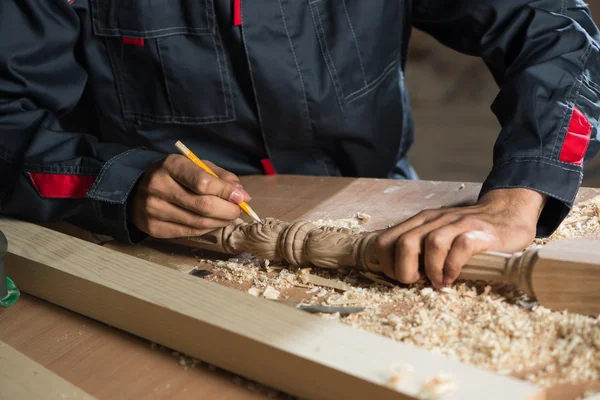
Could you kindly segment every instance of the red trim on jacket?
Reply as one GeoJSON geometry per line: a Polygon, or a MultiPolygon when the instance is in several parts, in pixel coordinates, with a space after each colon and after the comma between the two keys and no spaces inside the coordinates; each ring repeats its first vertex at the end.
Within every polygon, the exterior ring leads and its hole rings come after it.
{"type": "Polygon", "coordinates": [[[233,0],[233,10],[234,26],[238,26],[242,25],[241,3],[241,0],[233,0]]]}
{"type": "Polygon", "coordinates": [[[262,159],[261,162],[262,165],[266,175],[274,175],[277,173],[276,172],[271,162],[268,158],[264,158],[266,159],[262,159]]]}
{"type": "Polygon", "coordinates": [[[144,46],[144,39],[142,38],[138,38],[122,37],[122,43],[127,45],[144,46]]]}
{"type": "Polygon", "coordinates": [[[592,131],[592,125],[582,112],[576,107],[574,107],[570,122],[567,131],[560,155],[560,161],[577,165],[582,165],[584,160],[585,154],[589,145],[592,131]]]}
{"type": "Polygon", "coordinates": [[[59,174],[41,173],[29,172],[29,176],[32,183],[39,195],[44,198],[85,198],[89,190],[96,180],[96,176],[90,175],[59,174]]]}

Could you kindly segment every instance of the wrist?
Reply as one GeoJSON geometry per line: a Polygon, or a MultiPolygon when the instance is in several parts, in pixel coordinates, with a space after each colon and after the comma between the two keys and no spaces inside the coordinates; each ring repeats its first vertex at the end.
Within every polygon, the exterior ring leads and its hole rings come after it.
{"type": "Polygon", "coordinates": [[[548,198],[548,196],[533,190],[524,188],[504,188],[491,190],[479,199],[478,204],[484,205],[501,210],[509,210],[519,215],[528,215],[535,216],[536,222],[540,215],[548,198]]]}

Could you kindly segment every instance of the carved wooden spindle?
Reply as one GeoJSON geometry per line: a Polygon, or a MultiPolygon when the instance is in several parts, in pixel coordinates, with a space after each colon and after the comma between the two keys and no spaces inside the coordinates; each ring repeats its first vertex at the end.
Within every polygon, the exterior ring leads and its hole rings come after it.
{"type": "MultiPolygon", "coordinates": [[[[521,253],[510,254],[487,252],[476,255],[463,267],[459,277],[463,279],[496,281],[514,284],[547,305],[552,305],[558,308],[568,304],[570,310],[588,313],[600,312],[600,246],[598,241],[581,241],[551,244],[541,249],[532,248],[521,253]]],[[[310,222],[302,221],[291,223],[268,219],[264,224],[246,223],[239,220],[231,225],[202,236],[180,240],[178,242],[209,250],[231,254],[247,252],[263,259],[283,261],[295,266],[313,266],[325,268],[334,268],[350,267],[383,274],[383,268],[378,259],[374,245],[378,233],[356,234],[345,228],[320,228],[310,222]]]]}
{"type": "Polygon", "coordinates": [[[251,253],[259,258],[278,261],[283,261],[296,266],[307,266],[311,265],[324,268],[334,268],[349,267],[369,269],[366,249],[369,242],[375,235],[360,235],[352,234],[350,230],[343,228],[320,228],[310,222],[300,221],[289,223],[276,220],[266,220],[264,225],[256,223],[244,223],[240,220],[236,220],[233,224],[202,236],[176,240],[177,242],[212,251],[230,254],[236,254],[244,252],[251,253]]]}
{"type": "MultiPolygon", "coordinates": [[[[306,266],[311,265],[324,268],[352,267],[378,273],[384,272],[374,248],[374,244],[377,234],[353,234],[349,229],[343,228],[319,227],[307,221],[299,221],[292,223],[275,220],[266,220],[264,225],[253,222],[245,223],[237,219],[233,224],[199,237],[186,238],[183,242],[208,250],[231,254],[237,254],[245,252],[253,254],[259,258],[286,262],[295,266],[306,266]]],[[[497,281],[516,284],[524,288],[528,292],[532,292],[528,268],[537,251],[533,249],[523,253],[511,254],[488,252],[474,256],[462,270],[461,278],[497,281]]]]}

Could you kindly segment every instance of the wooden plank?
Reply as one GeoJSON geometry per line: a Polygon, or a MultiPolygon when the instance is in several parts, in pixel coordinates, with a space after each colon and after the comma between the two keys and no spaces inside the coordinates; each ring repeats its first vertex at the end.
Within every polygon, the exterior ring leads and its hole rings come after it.
{"type": "Polygon", "coordinates": [[[99,399],[142,399],[165,400],[194,397],[200,399],[223,400],[260,400],[276,394],[275,390],[240,380],[237,376],[204,363],[193,364],[189,357],[185,366],[179,364],[183,356],[171,354],[171,350],[157,346],[153,348],[148,341],[22,292],[19,301],[9,308],[0,310],[0,339],[9,345],[46,368],[99,399]]]}
{"type": "Polygon", "coordinates": [[[0,398],[5,399],[78,399],[91,400],[95,398],[80,389],[42,366],[0,340],[0,398]]]}
{"type": "Polygon", "coordinates": [[[450,373],[459,388],[445,399],[479,399],[484,387],[487,399],[544,399],[543,390],[524,382],[497,375],[376,335],[290,309],[285,306],[214,284],[56,232],[32,224],[1,218],[0,227],[9,240],[9,252],[6,259],[8,273],[17,281],[23,291],[153,341],[178,350],[239,374],[303,397],[316,398],[345,398],[414,399],[426,380],[441,372],[450,373]],[[402,361],[413,366],[415,373],[404,381],[399,392],[385,385],[391,365],[402,361]]]}

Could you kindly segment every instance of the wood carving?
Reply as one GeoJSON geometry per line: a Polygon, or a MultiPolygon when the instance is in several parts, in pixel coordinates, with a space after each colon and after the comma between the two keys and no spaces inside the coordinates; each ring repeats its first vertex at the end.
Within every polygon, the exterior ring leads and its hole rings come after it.
{"type": "MultiPolygon", "coordinates": [[[[542,248],[533,248],[520,253],[510,254],[487,252],[476,255],[464,266],[459,277],[463,279],[495,281],[514,284],[547,307],[594,315],[600,312],[600,242],[592,240],[571,241],[566,240],[552,243],[542,248]]],[[[202,236],[176,240],[177,242],[208,250],[230,254],[250,253],[262,259],[286,262],[294,266],[313,266],[332,269],[347,267],[369,272],[382,273],[383,269],[378,259],[374,246],[378,233],[354,234],[347,228],[319,227],[307,221],[287,222],[271,219],[262,224],[237,220],[233,224],[202,236]]]]}
{"type": "Polygon", "coordinates": [[[318,227],[314,224],[306,221],[300,221],[292,223],[271,219],[267,219],[264,224],[254,223],[245,223],[241,220],[236,220],[233,224],[202,236],[176,240],[174,241],[208,250],[230,254],[250,253],[261,259],[283,261],[295,266],[315,266],[323,268],[335,268],[350,267],[368,270],[377,270],[377,266],[363,258],[369,254],[366,249],[374,238],[376,234],[362,235],[352,234],[350,230],[345,228],[318,227]]]}

